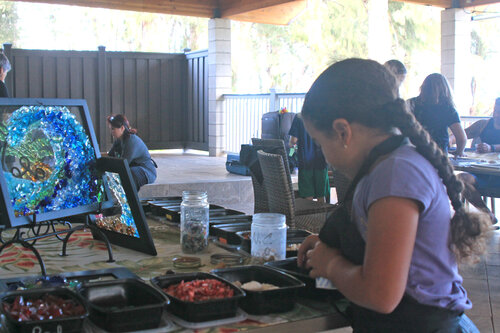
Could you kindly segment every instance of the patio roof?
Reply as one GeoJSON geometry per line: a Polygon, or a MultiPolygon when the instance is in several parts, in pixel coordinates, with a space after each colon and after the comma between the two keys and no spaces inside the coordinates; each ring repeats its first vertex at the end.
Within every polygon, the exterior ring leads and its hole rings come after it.
{"type": "MultiPolygon", "coordinates": [[[[71,5],[136,11],[211,18],[227,18],[233,20],[282,25],[287,24],[295,17],[306,7],[307,0],[13,0],[16,1],[71,5]]],[[[464,8],[485,5],[500,2],[500,0],[396,0],[399,1],[445,8],[464,8]]]]}

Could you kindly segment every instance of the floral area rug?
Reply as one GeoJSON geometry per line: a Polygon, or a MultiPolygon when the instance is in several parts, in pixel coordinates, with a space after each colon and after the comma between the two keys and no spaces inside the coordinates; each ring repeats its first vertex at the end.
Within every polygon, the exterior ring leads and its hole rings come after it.
{"type": "MultiPolygon", "coordinates": [[[[179,240],[180,236],[178,227],[149,218],[148,223],[158,253],[156,257],[113,245],[112,246],[115,262],[109,264],[107,248],[103,242],[94,240],[90,230],[81,230],[72,234],[67,246],[67,256],[61,257],[62,241],[53,236],[38,240],[35,245],[44,261],[48,275],[66,272],[94,270],[117,267],[125,267],[146,281],[154,277],[165,274],[168,269],[179,273],[197,270],[207,272],[217,267],[210,263],[210,255],[217,253],[228,253],[227,251],[210,243],[208,252],[197,256],[201,258],[202,266],[197,269],[180,269],[173,266],[172,258],[182,255],[179,240]]],[[[297,303],[292,311],[281,314],[262,316],[250,316],[242,322],[221,327],[196,330],[196,332],[234,332],[294,321],[312,318],[329,314],[334,312],[333,307],[327,303],[306,301],[297,303]]],[[[17,244],[13,246],[8,246],[0,254],[0,278],[6,278],[41,274],[40,267],[33,252],[17,244]]],[[[173,331],[186,332],[191,331],[179,327],[173,331]]],[[[9,240],[8,232],[4,232],[2,236],[4,240],[9,240]]]]}

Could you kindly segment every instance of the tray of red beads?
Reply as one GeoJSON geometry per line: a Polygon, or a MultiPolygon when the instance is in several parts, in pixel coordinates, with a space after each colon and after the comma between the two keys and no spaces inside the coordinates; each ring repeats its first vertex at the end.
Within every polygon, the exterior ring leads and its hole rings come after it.
{"type": "Polygon", "coordinates": [[[200,322],[211,321],[235,316],[238,308],[238,301],[245,296],[245,292],[241,289],[228,282],[224,279],[208,273],[196,272],[197,273],[176,274],[160,276],[151,279],[151,283],[158,288],[169,297],[171,302],[168,306],[168,311],[176,316],[189,322],[200,322]]]}
{"type": "Polygon", "coordinates": [[[1,300],[2,304],[0,309],[4,317],[9,332],[27,333],[36,332],[35,328],[38,327],[39,332],[81,332],[84,320],[88,317],[88,312],[85,303],[81,297],[69,289],[63,288],[39,288],[34,289],[10,292],[2,295],[1,300]]]}

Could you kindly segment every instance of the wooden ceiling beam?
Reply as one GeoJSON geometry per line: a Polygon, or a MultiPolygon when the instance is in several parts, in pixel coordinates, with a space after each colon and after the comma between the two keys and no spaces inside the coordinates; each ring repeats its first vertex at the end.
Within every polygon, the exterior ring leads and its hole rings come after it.
{"type": "Polygon", "coordinates": [[[306,8],[307,2],[306,0],[301,0],[299,1],[295,1],[282,4],[257,10],[247,12],[240,14],[230,16],[227,18],[234,20],[268,24],[285,25],[289,24],[291,20],[297,16],[306,8]]]}
{"type": "MultiPolygon", "coordinates": [[[[227,18],[234,20],[283,25],[287,24],[301,12],[306,6],[306,0],[11,0],[15,1],[57,4],[124,10],[147,12],[176,15],[201,17],[208,18],[218,17],[227,18]]],[[[455,0],[395,0],[397,1],[446,8],[451,8],[455,0]]],[[[500,3],[500,0],[457,0],[458,3],[461,8],[480,6],[496,3],[500,3]]]]}
{"type": "Polygon", "coordinates": [[[288,3],[297,2],[294,0],[219,0],[219,8],[223,17],[227,17],[235,15],[241,14],[274,6],[288,3]]]}
{"type": "Polygon", "coordinates": [[[489,5],[497,3],[500,3],[500,1],[498,0],[461,0],[459,1],[461,9],[462,8],[467,8],[480,6],[489,5]]]}
{"type": "Polygon", "coordinates": [[[124,1],[118,0],[16,0],[14,1],[29,2],[55,4],[72,5],[88,7],[113,9],[146,12],[168,14],[175,15],[192,16],[209,18],[213,17],[214,8],[216,7],[216,1],[214,0],[205,1],[201,0],[188,0],[184,1],[180,0],[128,0],[124,1]]]}

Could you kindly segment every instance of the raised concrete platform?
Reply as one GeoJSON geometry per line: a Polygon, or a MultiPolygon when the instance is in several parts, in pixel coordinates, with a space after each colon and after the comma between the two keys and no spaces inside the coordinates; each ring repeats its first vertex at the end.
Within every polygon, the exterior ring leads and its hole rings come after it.
{"type": "Polygon", "coordinates": [[[146,185],[142,187],[139,193],[139,197],[166,196],[176,196],[181,195],[183,190],[202,190],[207,191],[208,197],[210,203],[217,204],[225,207],[242,211],[248,214],[253,214],[253,188],[250,176],[244,176],[228,173],[225,168],[226,157],[209,157],[208,154],[198,153],[182,153],[182,151],[174,151],[163,153],[153,153],[152,156],[158,165],[158,176],[155,183],[146,185]]]}

